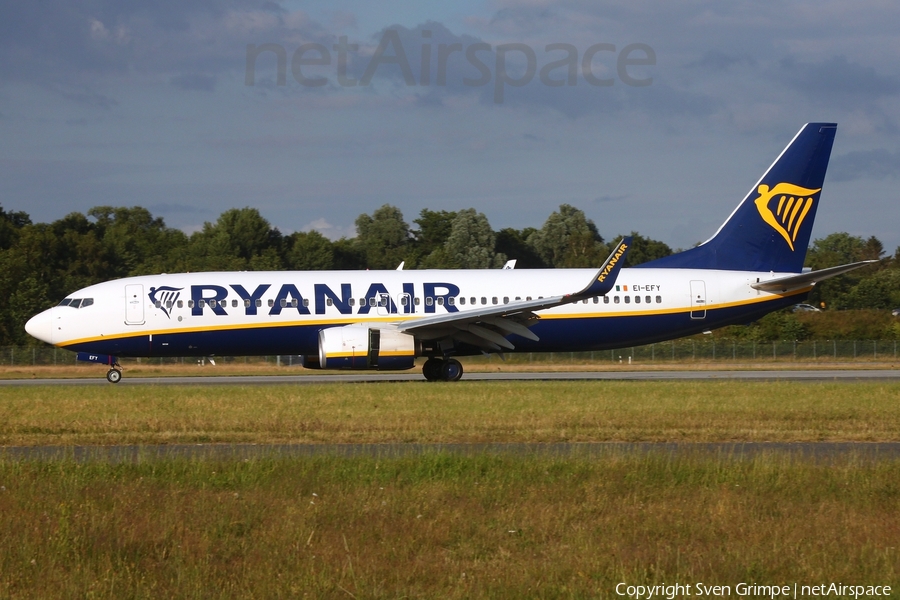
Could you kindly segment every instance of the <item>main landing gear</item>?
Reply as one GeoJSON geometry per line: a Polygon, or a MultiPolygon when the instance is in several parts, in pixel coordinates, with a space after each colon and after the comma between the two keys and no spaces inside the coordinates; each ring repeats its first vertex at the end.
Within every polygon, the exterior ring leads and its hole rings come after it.
{"type": "Polygon", "coordinates": [[[460,362],[454,359],[446,359],[430,358],[423,364],[423,373],[427,381],[457,381],[463,376],[463,368],[460,362]]]}
{"type": "Polygon", "coordinates": [[[122,374],[120,370],[116,368],[111,368],[106,375],[107,380],[111,383],[117,383],[122,379],[122,374]]]}

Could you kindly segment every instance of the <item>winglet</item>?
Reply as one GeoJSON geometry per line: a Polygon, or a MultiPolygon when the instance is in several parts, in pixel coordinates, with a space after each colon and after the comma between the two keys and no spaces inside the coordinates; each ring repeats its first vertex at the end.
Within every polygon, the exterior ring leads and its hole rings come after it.
{"type": "Polygon", "coordinates": [[[632,245],[632,236],[625,236],[619,243],[615,245],[613,250],[602,266],[592,279],[591,283],[587,287],[577,294],[578,297],[588,297],[605,295],[612,290],[620,270],[632,245]]]}

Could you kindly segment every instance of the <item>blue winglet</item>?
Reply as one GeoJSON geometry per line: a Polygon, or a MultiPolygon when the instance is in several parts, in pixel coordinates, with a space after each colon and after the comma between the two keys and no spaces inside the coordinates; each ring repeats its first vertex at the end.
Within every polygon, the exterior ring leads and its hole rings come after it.
{"type": "Polygon", "coordinates": [[[583,290],[576,295],[582,297],[602,296],[612,290],[621,268],[632,245],[632,236],[625,236],[619,243],[615,245],[613,251],[593,278],[591,283],[583,290]]]}

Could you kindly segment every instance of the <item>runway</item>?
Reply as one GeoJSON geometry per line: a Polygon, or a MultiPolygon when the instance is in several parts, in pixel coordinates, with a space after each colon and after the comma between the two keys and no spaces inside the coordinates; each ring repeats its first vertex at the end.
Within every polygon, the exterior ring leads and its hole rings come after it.
{"type": "MultiPolygon", "coordinates": [[[[832,381],[849,383],[863,381],[900,381],[900,369],[839,369],[797,370],[728,370],[617,371],[569,372],[480,372],[466,373],[457,386],[473,381],[658,381],[736,380],[759,381],[832,381]]],[[[397,373],[359,372],[296,375],[250,376],[143,377],[127,377],[127,371],[118,386],[141,385],[283,385],[396,382],[425,382],[424,376],[417,371],[397,373]]],[[[101,372],[96,378],[84,379],[18,379],[0,380],[0,386],[114,385],[107,382],[101,372]]]]}
{"type": "Polygon", "coordinates": [[[602,459],[620,456],[658,454],[669,456],[702,456],[730,460],[744,460],[766,455],[777,455],[800,460],[823,461],[846,460],[875,461],[900,459],[900,442],[807,442],[795,443],[773,442],[682,443],[624,442],[588,442],[562,443],[411,443],[355,444],[191,444],[147,445],[0,447],[0,460],[58,461],[128,463],[158,460],[242,460],[310,457],[377,458],[383,459],[440,454],[471,456],[485,455],[538,456],[556,458],[602,459]]]}

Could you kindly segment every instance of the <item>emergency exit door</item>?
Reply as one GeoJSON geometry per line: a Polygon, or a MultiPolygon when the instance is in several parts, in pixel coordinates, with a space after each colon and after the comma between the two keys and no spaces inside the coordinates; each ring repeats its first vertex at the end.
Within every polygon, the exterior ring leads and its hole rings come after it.
{"type": "Polygon", "coordinates": [[[691,296],[691,319],[705,319],[706,315],[706,295],[705,282],[702,280],[690,280],[691,296]]]}

